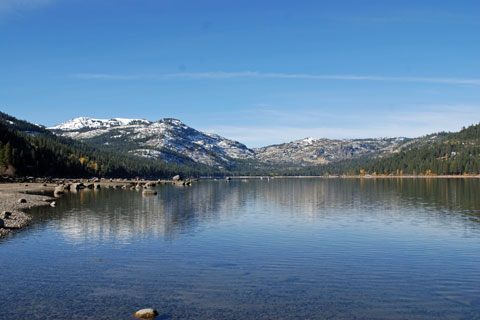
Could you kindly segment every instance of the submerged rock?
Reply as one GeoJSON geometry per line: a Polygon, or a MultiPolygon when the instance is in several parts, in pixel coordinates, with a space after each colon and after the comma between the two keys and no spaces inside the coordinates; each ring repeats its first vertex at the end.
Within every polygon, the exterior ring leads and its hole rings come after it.
{"type": "Polygon", "coordinates": [[[146,189],[142,191],[142,195],[146,196],[150,196],[157,195],[157,191],[150,189],[146,189]]]}
{"type": "Polygon", "coordinates": [[[159,315],[159,313],[154,309],[149,308],[145,309],[142,309],[137,311],[134,315],[135,318],[146,319],[152,319],[159,315]]]}

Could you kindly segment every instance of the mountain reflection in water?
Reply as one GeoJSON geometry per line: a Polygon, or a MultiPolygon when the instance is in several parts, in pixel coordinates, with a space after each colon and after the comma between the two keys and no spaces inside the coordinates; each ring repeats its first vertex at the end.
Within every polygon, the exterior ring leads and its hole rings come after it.
{"type": "Polygon", "coordinates": [[[59,201],[57,208],[38,208],[35,215],[45,222],[53,220],[65,236],[72,241],[81,241],[85,239],[101,239],[108,237],[127,240],[147,234],[173,239],[184,229],[195,228],[204,221],[210,220],[225,219],[229,216],[242,214],[247,206],[257,211],[274,209],[280,213],[306,221],[319,219],[334,220],[339,223],[344,219],[356,219],[355,210],[377,208],[361,219],[383,220],[387,222],[392,219],[400,221],[410,219],[430,220],[433,224],[465,223],[465,229],[474,227],[464,220],[480,222],[480,197],[476,196],[480,187],[478,179],[397,179],[276,179],[272,181],[251,179],[251,183],[245,183],[238,180],[227,183],[215,181],[203,181],[190,188],[177,187],[168,185],[158,187],[159,195],[151,197],[142,197],[141,192],[133,190],[118,190],[108,189],[97,191],[87,190],[67,196],[59,201]],[[411,217],[414,208],[421,208],[426,214],[420,217],[411,217]],[[403,208],[413,209],[408,211],[400,210],[403,208]],[[465,214],[459,216],[458,212],[465,214]]]}

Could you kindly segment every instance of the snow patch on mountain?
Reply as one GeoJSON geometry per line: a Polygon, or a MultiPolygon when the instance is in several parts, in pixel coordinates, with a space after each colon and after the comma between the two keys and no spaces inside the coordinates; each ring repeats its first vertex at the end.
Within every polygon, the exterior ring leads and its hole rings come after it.
{"type": "MultiPolygon", "coordinates": [[[[157,158],[174,162],[175,160],[171,153],[164,151],[166,150],[189,158],[193,161],[220,168],[226,164],[231,164],[233,159],[243,159],[255,157],[254,152],[239,142],[227,139],[217,135],[205,133],[192,128],[177,119],[167,118],[152,122],[146,120],[117,118],[111,119],[96,119],[81,117],[66,122],[50,128],[48,128],[57,134],[80,140],[91,144],[127,148],[129,153],[151,158],[157,158]]],[[[178,162],[185,161],[180,156],[178,162]]]]}
{"type": "Polygon", "coordinates": [[[132,125],[141,124],[147,124],[151,122],[143,119],[128,119],[124,118],[102,119],[97,119],[85,117],[78,117],[53,127],[47,129],[53,130],[74,131],[83,129],[87,128],[91,129],[108,128],[112,127],[132,125]]]}
{"type": "Polygon", "coordinates": [[[341,140],[310,137],[286,143],[259,148],[250,149],[240,142],[224,138],[216,134],[202,132],[188,126],[179,120],[170,118],[165,118],[155,122],[139,119],[116,118],[112,119],[95,119],[84,117],[80,117],[50,128],[54,133],[80,140],[93,145],[107,147],[145,157],[157,159],[180,164],[185,162],[185,159],[222,169],[235,164],[236,159],[252,160],[265,165],[287,165],[302,166],[320,164],[366,156],[382,156],[397,152],[404,146],[409,144],[409,138],[345,139],[341,140]]]}

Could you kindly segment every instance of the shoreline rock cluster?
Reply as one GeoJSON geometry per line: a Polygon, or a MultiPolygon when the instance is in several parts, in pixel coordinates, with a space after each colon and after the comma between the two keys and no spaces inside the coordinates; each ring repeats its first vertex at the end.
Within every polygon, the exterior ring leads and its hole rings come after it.
{"type": "Polygon", "coordinates": [[[152,196],[158,193],[153,189],[156,185],[163,184],[173,184],[179,186],[191,186],[196,179],[183,179],[179,176],[175,176],[174,179],[168,180],[159,179],[157,180],[101,179],[97,178],[87,179],[69,179],[47,178],[22,177],[16,178],[0,177],[0,239],[5,237],[9,232],[28,226],[33,217],[24,211],[39,206],[50,206],[54,207],[56,204],[55,200],[68,192],[75,193],[84,189],[97,190],[104,188],[111,188],[142,191],[142,196],[152,196]]]}
{"type": "Polygon", "coordinates": [[[32,217],[23,211],[34,207],[51,205],[54,201],[54,198],[48,196],[35,194],[23,193],[17,191],[11,186],[10,190],[5,191],[4,188],[0,188],[0,238],[4,237],[13,230],[21,229],[29,224],[32,218],[32,217]]]}

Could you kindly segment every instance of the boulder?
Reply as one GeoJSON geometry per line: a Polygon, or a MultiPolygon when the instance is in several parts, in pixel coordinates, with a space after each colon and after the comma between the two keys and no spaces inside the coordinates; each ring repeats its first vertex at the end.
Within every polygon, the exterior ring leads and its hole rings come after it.
{"type": "Polygon", "coordinates": [[[3,219],[9,219],[12,214],[12,213],[7,211],[3,211],[2,214],[3,219]]]}
{"type": "Polygon", "coordinates": [[[225,181],[230,181],[231,179],[231,177],[227,177],[226,176],[225,181]]]}
{"type": "Polygon", "coordinates": [[[64,194],[65,190],[66,189],[62,186],[57,186],[54,190],[54,196],[59,196],[64,194]]]}
{"type": "Polygon", "coordinates": [[[89,183],[89,185],[88,183],[86,187],[89,189],[94,189],[95,187],[96,186],[92,183],[89,183]]]}
{"type": "Polygon", "coordinates": [[[75,183],[71,185],[71,189],[76,190],[80,190],[85,188],[85,185],[82,183],[75,183]]]}
{"type": "Polygon", "coordinates": [[[94,185],[94,189],[100,189],[101,187],[102,186],[98,183],[95,183],[94,185]]]}
{"type": "Polygon", "coordinates": [[[27,202],[26,199],[22,199],[24,198],[20,199],[19,198],[18,203],[26,203],[27,202]]]}
{"type": "Polygon", "coordinates": [[[56,202],[54,201],[53,200],[50,204],[51,207],[55,207],[56,206],[56,202]]]}
{"type": "Polygon", "coordinates": [[[152,182],[149,182],[144,185],[147,187],[155,187],[156,185],[156,184],[152,182]]]}
{"type": "Polygon", "coordinates": [[[0,228],[3,228],[5,224],[4,223],[3,219],[0,219],[0,228]]]}
{"type": "Polygon", "coordinates": [[[154,309],[149,308],[147,309],[142,309],[137,311],[134,315],[135,318],[146,319],[152,319],[159,315],[159,313],[154,309]]]}
{"type": "Polygon", "coordinates": [[[180,175],[176,175],[171,179],[174,181],[181,181],[182,179],[180,175]]]}

